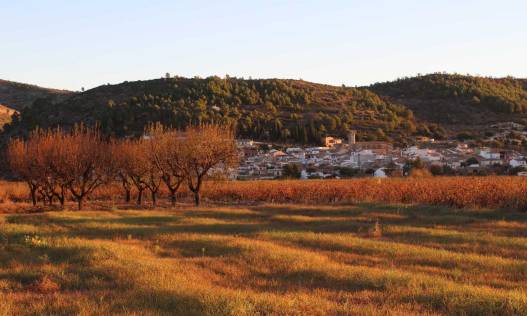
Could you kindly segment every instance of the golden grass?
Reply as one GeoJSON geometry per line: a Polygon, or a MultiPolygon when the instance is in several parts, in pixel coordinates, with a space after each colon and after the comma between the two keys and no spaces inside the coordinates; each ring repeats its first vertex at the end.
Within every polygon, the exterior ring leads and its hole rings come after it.
{"type": "Polygon", "coordinates": [[[70,315],[116,314],[127,315],[264,315],[268,314],[323,315],[331,314],[374,315],[527,315],[527,214],[512,211],[468,210],[400,205],[361,204],[353,206],[258,205],[254,206],[189,208],[181,206],[173,210],[129,210],[0,214],[0,315],[70,315]],[[368,232],[378,220],[382,234],[374,239],[368,232]]]}

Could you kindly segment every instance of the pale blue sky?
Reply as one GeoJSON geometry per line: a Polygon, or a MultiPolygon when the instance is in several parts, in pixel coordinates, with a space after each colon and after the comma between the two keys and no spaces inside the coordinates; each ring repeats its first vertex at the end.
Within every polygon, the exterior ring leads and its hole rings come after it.
{"type": "Polygon", "coordinates": [[[330,84],[362,85],[420,73],[442,71],[497,76],[527,77],[527,1],[485,1],[455,0],[431,1],[365,1],[184,1],[94,0],[88,1],[0,0],[0,78],[58,88],[78,90],[82,87],[91,88],[102,84],[161,77],[166,72],[186,76],[230,75],[258,78],[296,78],[330,84]]]}

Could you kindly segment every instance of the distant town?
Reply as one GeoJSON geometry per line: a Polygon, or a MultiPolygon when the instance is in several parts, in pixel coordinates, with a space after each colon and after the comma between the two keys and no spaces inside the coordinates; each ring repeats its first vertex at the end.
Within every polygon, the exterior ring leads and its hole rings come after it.
{"type": "MultiPolygon", "coordinates": [[[[239,139],[238,144],[241,154],[241,161],[234,178],[243,180],[291,178],[310,179],[343,178],[361,176],[383,177],[421,175],[488,175],[495,174],[527,176],[527,159],[526,154],[517,150],[478,146],[457,140],[438,141],[427,137],[417,137],[415,145],[404,148],[396,148],[390,142],[376,141],[357,142],[357,131],[351,131],[346,139],[328,136],[323,139],[323,146],[315,147],[290,147],[239,139]]],[[[522,136],[527,137],[527,133],[519,123],[501,123],[501,126],[492,126],[504,132],[491,135],[492,140],[499,139],[500,135],[507,136],[511,131],[515,131],[522,136]]]]}

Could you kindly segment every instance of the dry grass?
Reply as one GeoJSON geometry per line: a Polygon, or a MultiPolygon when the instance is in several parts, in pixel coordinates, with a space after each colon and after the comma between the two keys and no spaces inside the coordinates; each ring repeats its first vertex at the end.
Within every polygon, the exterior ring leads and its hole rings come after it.
{"type": "Polygon", "coordinates": [[[527,315],[527,217],[525,213],[488,210],[463,210],[437,207],[361,204],[354,206],[336,206],[266,205],[235,207],[178,208],[174,210],[52,212],[33,214],[0,214],[0,315],[138,314],[145,315],[239,315],[284,314],[436,315],[445,314],[472,315],[527,315]],[[378,221],[382,234],[371,235],[378,221]]]}

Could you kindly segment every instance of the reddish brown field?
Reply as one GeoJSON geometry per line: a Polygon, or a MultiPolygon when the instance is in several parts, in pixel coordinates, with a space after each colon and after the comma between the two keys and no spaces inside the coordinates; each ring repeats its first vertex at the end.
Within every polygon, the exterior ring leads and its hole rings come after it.
{"type": "MultiPolygon", "coordinates": [[[[344,180],[282,180],[260,181],[210,181],[206,183],[203,189],[204,202],[226,204],[286,203],[323,204],[334,203],[343,204],[364,202],[436,205],[460,208],[497,208],[522,211],[527,210],[527,179],[520,177],[511,177],[491,176],[489,177],[439,177],[417,178],[399,178],[379,179],[367,178],[344,180]]],[[[23,183],[7,182],[0,182],[0,203],[21,202],[29,202],[28,192],[23,183]]],[[[123,194],[121,187],[116,183],[99,188],[91,198],[91,200],[113,205],[122,203],[123,194]]],[[[184,187],[178,194],[178,201],[183,202],[190,202],[190,194],[184,187]]],[[[161,193],[162,199],[166,200],[167,192],[162,188],[161,193]]],[[[150,203],[146,192],[144,204],[150,203]]]]}
{"type": "Polygon", "coordinates": [[[279,181],[260,181],[217,183],[210,183],[203,195],[213,201],[236,202],[242,202],[246,201],[257,202],[298,203],[346,203],[367,202],[400,203],[439,205],[455,207],[525,209],[527,205],[527,179],[519,177],[440,177],[418,178],[363,179],[341,180],[301,180],[279,181]]]}

